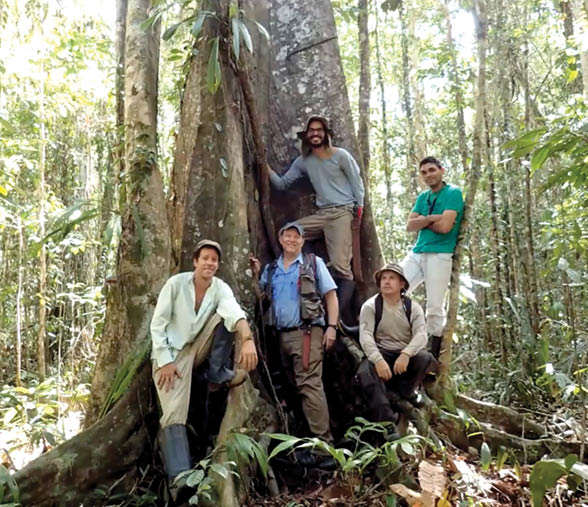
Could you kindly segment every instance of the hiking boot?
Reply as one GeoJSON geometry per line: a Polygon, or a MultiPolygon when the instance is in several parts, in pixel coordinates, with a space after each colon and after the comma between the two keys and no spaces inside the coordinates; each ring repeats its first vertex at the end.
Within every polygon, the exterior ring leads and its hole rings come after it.
{"type": "Polygon", "coordinates": [[[440,355],[442,339],[442,336],[431,336],[430,339],[430,351],[433,356],[438,360],[440,355]]]}
{"type": "Polygon", "coordinates": [[[337,467],[337,462],[332,456],[316,453],[309,449],[299,449],[294,452],[296,461],[301,465],[308,468],[318,468],[322,470],[329,471],[335,470],[337,467]]]}
{"type": "Polygon", "coordinates": [[[425,402],[424,398],[421,394],[421,393],[417,391],[407,396],[403,396],[403,398],[416,408],[421,408],[425,406],[425,402]]]}

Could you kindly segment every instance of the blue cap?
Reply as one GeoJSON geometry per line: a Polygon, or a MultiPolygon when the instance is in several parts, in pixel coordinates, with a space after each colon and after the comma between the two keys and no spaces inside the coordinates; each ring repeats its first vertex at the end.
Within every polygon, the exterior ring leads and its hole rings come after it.
{"type": "Polygon", "coordinates": [[[302,237],[303,235],[304,237],[304,231],[302,227],[298,222],[294,221],[286,223],[284,226],[283,225],[279,231],[279,236],[280,236],[287,230],[292,229],[296,229],[302,237]]]}

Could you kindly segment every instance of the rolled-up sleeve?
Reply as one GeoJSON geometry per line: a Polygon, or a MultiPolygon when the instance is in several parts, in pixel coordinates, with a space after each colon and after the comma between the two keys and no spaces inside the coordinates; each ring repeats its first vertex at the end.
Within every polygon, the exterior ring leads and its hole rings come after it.
{"type": "Polygon", "coordinates": [[[173,305],[174,289],[172,279],[169,279],[164,285],[159,295],[150,326],[153,350],[152,355],[156,361],[158,368],[174,361],[167,333],[167,327],[171,319],[173,305]]]}
{"type": "Polygon", "coordinates": [[[229,332],[234,332],[236,328],[236,323],[242,319],[247,319],[247,315],[236,300],[232,291],[226,283],[222,282],[222,284],[219,289],[218,297],[217,312],[224,321],[224,325],[229,332]]]}
{"type": "Polygon", "coordinates": [[[359,329],[360,335],[360,344],[369,361],[374,364],[383,359],[383,357],[379,350],[375,341],[373,330],[374,330],[375,320],[375,309],[367,302],[361,307],[360,318],[360,325],[359,329]]]}
{"type": "Polygon", "coordinates": [[[412,339],[402,351],[404,353],[411,357],[412,357],[422,350],[426,349],[427,343],[427,334],[424,313],[420,305],[419,305],[413,301],[411,315],[412,339]]]}
{"type": "Polygon", "coordinates": [[[297,180],[302,177],[304,173],[303,167],[302,157],[298,156],[295,160],[290,167],[283,176],[279,176],[279,175],[272,171],[269,172],[270,180],[271,184],[278,190],[285,190],[297,180]]]}

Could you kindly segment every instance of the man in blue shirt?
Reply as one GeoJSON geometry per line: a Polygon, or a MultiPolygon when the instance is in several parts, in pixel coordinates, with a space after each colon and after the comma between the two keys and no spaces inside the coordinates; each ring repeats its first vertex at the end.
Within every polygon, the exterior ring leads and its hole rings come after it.
{"type": "MultiPolygon", "coordinates": [[[[303,256],[304,232],[298,222],[291,222],[282,227],[279,233],[279,239],[283,252],[276,262],[266,266],[259,282],[260,288],[269,294],[274,325],[279,336],[280,353],[284,367],[292,367],[297,390],[301,398],[303,411],[311,431],[314,435],[328,442],[332,441],[327,403],[322,382],[323,349],[329,349],[335,344],[338,313],[337,287],[321,257],[303,256]],[[315,278],[314,289],[326,303],[326,328],[324,332],[325,316],[321,306],[313,315],[313,304],[307,305],[307,293],[313,291],[306,286],[307,275],[315,278]],[[313,318],[303,319],[305,313],[313,318]],[[314,262],[315,267],[307,265],[314,262]]],[[[253,273],[257,277],[260,272],[260,262],[252,256],[250,260],[253,273]]]]}

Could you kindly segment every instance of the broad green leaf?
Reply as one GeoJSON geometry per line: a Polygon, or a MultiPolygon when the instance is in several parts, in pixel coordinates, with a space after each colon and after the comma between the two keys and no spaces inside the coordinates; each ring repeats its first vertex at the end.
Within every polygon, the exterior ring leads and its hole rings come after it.
{"type": "Polygon", "coordinates": [[[237,62],[239,60],[240,42],[239,21],[237,17],[231,17],[232,31],[232,41],[233,51],[237,62]]]}
{"type": "Polygon", "coordinates": [[[186,480],[187,487],[188,486],[192,488],[199,484],[201,482],[205,475],[203,470],[199,469],[197,469],[192,472],[188,477],[186,480]]]}
{"type": "Polygon", "coordinates": [[[541,168],[550,154],[551,154],[553,148],[551,144],[546,144],[534,152],[531,159],[531,168],[533,172],[541,168]]]}
{"type": "Polygon", "coordinates": [[[247,27],[242,21],[238,20],[238,24],[242,37],[244,43],[246,47],[250,53],[253,53],[253,47],[251,37],[249,31],[247,27]]]}
{"type": "Polygon", "coordinates": [[[199,13],[194,22],[191,29],[192,37],[197,38],[202,30],[203,24],[208,14],[204,11],[199,13]]]}
{"type": "Polygon", "coordinates": [[[207,67],[207,85],[208,89],[211,94],[215,94],[219,87],[221,82],[221,75],[219,59],[219,37],[215,37],[212,41],[211,51],[207,67]]]}
{"type": "Polygon", "coordinates": [[[254,20],[252,20],[255,24],[259,31],[266,39],[268,41],[270,40],[270,36],[268,32],[264,26],[258,22],[254,20]]]}
{"type": "Polygon", "coordinates": [[[223,158],[221,158],[219,159],[220,163],[223,177],[227,178],[229,175],[228,165],[225,159],[223,158]]]}
{"type": "Polygon", "coordinates": [[[443,399],[444,403],[447,408],[452,414],[456,414],[456,408],[453,393],[449,390],[445,390],[443,394],[443,399]]]}
{"type": "Polygon", "coordinates": [[[162,37],[164,41],[167,41],[172,38],[178,29],[184,21],[180,21],[180,22],[174,24],[167,28],[164,33],[162,37]]]}
{"type": "Polygon", "coordinates": [[[268,458],[268,460],[270,460],[277,455],[282,452],[293,447],[298,443],[298,439],[294,440],[284,441],[283,442],[279,444],[273,449],[268,458]]]}
{"type": "Polygon", "coordinates": [[[415,451],[415,450],[412,444],[404,441],[399,444],[404,452],[409,455],[414,455],[415,451]]]}
{"type": "Polygon", "coordinates": [[[492,457],[490,449],[487,443],[483,442],[480,449],[480,457],[483,471],[487,471],[489,468],[491,463],[492,457]]]}
{"type": "Polygon", "coordinates": [[[533,467],[530,477],[529,484],[531,492],[532,502],[534,507],[541,507],[546,491],[554,486],[561,477],[567,473],[566,467],[554,460],[544,460],[536,463],[533,467]]]}
{"type": "Polygon", "coordinates": [[[211,465],[211,470],[220,476],[224,479],[227,479],[229,475],[229,470],[223,465],[216,463],[215,463],[211,465]]]}
{"type": "Polygon", "coordinates": [[[496,462],[496,466],[498,470],[501,470],[505,463],[509,455],[508,452],[504,446],[500,446],[497,453],[496,462]]]}

